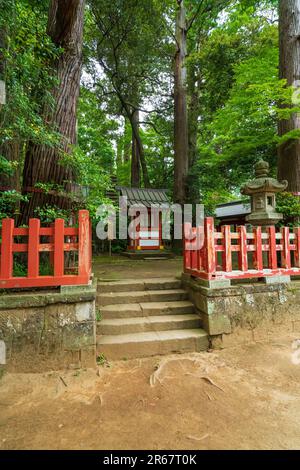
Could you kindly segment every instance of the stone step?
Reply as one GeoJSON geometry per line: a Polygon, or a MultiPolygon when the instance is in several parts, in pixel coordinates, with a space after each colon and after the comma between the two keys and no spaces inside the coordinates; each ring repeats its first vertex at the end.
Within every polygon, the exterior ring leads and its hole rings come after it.
{"type": "Polygon", "coordinates": [[[194,313],[195,309],[193,303],[187,300],[182,301],[160,302],[151,302],[127,304],[119,304],[103,306],[100,309],[100,314],[103,319],[126,318],[150,316],[186,314],[190,314],[194,313]]]}
{"type": "Polygon", "coordinates": [[[129,292],[135,291],[156,290],[160,290],[181,289],[181,281],[175,278],[154,278],[152,279],[142,279],[138,280],[130,279],[122,281],[112,281],[106,282],[104,281],[98,282],[98,293],[129,292]]]}
{"type": "Polygon", "coordinates": [[[201,321],[199,316],[195,314],[188,314],[184,315],[167,315],[143,317],[108,319],[103,320],[97,324],[97,333],[104,335],[115,335],[144,332],[157,331],[162,331],[178,329],[180,330],[185,329],[195,329],[201,327],[201,321]]]}
{"type": "Polygon", "coordinates": [[[197,352],[207,350],[209,345],[207,333],[201,329],[184,329],[180,330],[171,330],[156,332],[147,332],[131,334],[111,335],[106,335],[97,337],[97,354],[103,354],[108,360],[129,359],[139,357],[144,357],[174,353],[197,352]]]}
{"type": "Polygon", "coordinates": [[[102,306],[120,304],[156,302],[160,302],[184,300],[188,300],[188,294],[185,290],[181,289],[174,289],[170,290],[153,290],[143,291],[121,292],[105,293],[97,296],[97,305],[102,306]]]}
{"type": "Polygon", "coordinates": [[[135,251],[126,251],[121,253],[121,255],[131,259],[155,260],[160,261],[158,260],[170,259],[174,258],[175,255],[170,251],[164,250],[166,251],[150,250],[137,250],[135,251]]]}

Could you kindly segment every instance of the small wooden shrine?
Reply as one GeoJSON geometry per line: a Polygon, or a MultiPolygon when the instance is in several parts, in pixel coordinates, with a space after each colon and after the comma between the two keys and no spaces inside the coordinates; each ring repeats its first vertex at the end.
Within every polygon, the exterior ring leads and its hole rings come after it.
{"type": "Polygon", "coordinates": [[[147,217],[141,217],[141,223],[136,225],[136,234],[135,238],[128,237],[128,251],[132,253],[148,252],[148,254],[162,252],[165,248],[165,244],[162,238],[162,214],[157,209],[155,219],[153,219],[153,211],[150,209],[162,207],[162,206],[170,203],[167,195],[167,191],[162,189],[134,188],[120,186],[116,188],[119,193],[119,195],[127,198],[127,206],[129,213],[129,220],[134,223],[134,219],[140,215],[138,212],[132,216],[130,214],[130,208],[142,206],[147,210],[147,217]]]}

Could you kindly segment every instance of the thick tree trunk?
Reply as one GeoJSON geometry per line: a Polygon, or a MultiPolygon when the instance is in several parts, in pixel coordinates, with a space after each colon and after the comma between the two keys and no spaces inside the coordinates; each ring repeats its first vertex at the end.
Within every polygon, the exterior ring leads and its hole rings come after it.
{"type": "Polygon", "coordinates": [[[139,121],[139,111],[135,110],[131,115],[130,120],[132,128],[132,186],[134,186],[133,182],[134,180],[136,185],[138,183],[136,187],[140,187],[140,166],[142,170],[144,187],[150,187],[150,183],[147,166],[145,158],[144,149],[142,141],[140,136],[139,121]]]}
{"type": "Polygon", "coordinates": [[[187,52],[186,38],[187,40],[186,17],[184,4],[184,0],[177,0],[178,8],[176,23],[176,36],[177,48],[175,58],[174,83],[174,202],[184,204],[186,200],[186,191],[188,168],[188,131],[187,108],[186,85],[186,71],[185,60],[187,52]]]}
{"type": "Polygon", "coordinates": [[[189,172],[187,182],[187,199],[189,203],[195,203],[199,202],[199,189],[197,186],[197,179],[195,173],[195,165],[197,161],[197,150],[198,128],[199,106],[200,101],[199,82],[199,78],[195,66],[191,66],[189,70],[187,82],[188,82],[187,94],[188,96],[188,160],[189,172]]]}
{"type": "Polygon", "coordinates": [[[194,67],[192,66],[189,74],[188,81],[188,87],[187,91],[188,97],[188,153],[189,169],[193,166],[197,159],[197,146],[198,128],[199,106],[199,77],[198,77],[194,67]]]}
{"type": "Polygon", "coordinates": [[[131,125],[129,120],[126,116],[125,118],[124,133],[124,138],[123,136],[124,141],[123,150],[123,162],[125,163],[130,161],[131,146],[132,136],[131,125]]]}
{"type": "Polygon", "coordinates": [[[136,144],[138,148],[139,158],[140,163],[142,170],[143,179],[143,183],[145,188],[151,188],[148,172],[143,144],[140,135],[139,126],[136,126],[134,130],[136,144]]]}
{"type": "Polygon", "coordinates": [[[118,170],[122,167],[123,163],[123,140],[120,136],[117,140],[116,158],[116,162],[117,170],[118,170]]]}
{"type": "Polygon", "coordinates": [[[34,210],[46,204],[55,204],[62,208],[72,208],[72,200],[69,196],[72,178],[72,173],[71,169],[60,164],[60,158],[63,153],[70,153],[72,145],[76,144],[76,112],[80,86],[80,80],[82,64],[82,47],[84,10],[85,0],[51,0],[49,9],[48,26],[48,33],[54,43],[64,50],[52,66],[58,79],[58,84],[53,93],[55,103],[54,110],[44,109],[43,118],[61,134],[60,149],[38,144],[29,143],[25,159],[23,178],[23,194],[30,193],[30,202],[22,207],[22,223],[26,222],[34,214],[34,210]],[[63,187],[65,196],[43,192],[37,192],[35,188],[36,183],[52,183],[63,187]]]}
{"type": "MultiPolygon", "coordinates": [[[[295,85],[298,89],[300,85],[300,0],[280,0],[279,9],[279,24],[280,46],[280,78],[287,79],[287,86],[295,85]]],[[[300,139],[291,139],[280,146],[278,154],[278,179],[288,181],[288,190],[295,193],[300,193],[300,139]]],[[[299,115],[295,113],[288,119],[279,121],[279,135],[281,136],[291,131],[300,129],[300,119],[299,115]]]]}
{"type": "Polygon", "coordinates": [[[4,52],[5,52],[7,46],[7,42],[6,37],[7,39],[7,33],[4,27],[0,28],[0,80],[5,80],[6,64],[5,56],[4,52]]]}
{"type": "Polygon", "coordinates": [[[138,144],[136,139],[135,136],[134,128],[138,126],[139,117],[138,115],[138,111],[135,111],[132,115],[131,121],[132,129],[132,145],[131,168],[131,186],[134,187],[139,188],[140,186],[140,157],[138,144]]]}

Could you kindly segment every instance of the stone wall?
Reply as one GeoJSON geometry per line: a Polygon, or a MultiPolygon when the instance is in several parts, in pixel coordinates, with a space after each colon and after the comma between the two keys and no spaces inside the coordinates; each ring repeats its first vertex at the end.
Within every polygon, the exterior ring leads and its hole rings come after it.
{"type": "Polygon", "coordinates": [[[255,340],[267,339],[286,332],[300,332],[300,280],[287,283],[278,282],[273,284],[264,284],[263,282],[239,284],[225,287],[222,283],[213,285],[206,284],[188,275],[183,274],[183,283],[202,318],[203,327],[211,337],[211,343],[213,347],[224,347],[255,340]]]}
{"type": "Polygon", "coordinates": [[[6,367],[10,370],[21,372],[35,372],[72,367],[94,367],[96,362],[96,331],[95,306],[96,290],[95,286],[75,286],[73,287],[64,287],[59,291],[4,294],[0,295],[0,340],[4,341],[6,352],[6,367]]]}

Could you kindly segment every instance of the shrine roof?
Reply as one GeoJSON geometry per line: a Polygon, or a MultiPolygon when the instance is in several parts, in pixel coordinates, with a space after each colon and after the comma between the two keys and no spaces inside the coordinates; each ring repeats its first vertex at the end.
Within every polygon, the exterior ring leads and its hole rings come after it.
{"type": "Polygon", "coordinates": [[[120,192],[121,196],[126,196],[128,205],[138,204],[142,204],[147,207],[151,207],[151,205],[155,205],[159,204],[168,203],[170,202],[167,194],[167,190],[163,189],[138,188],[134,188],[128,187],[120,186],[115,188],[120,192]]]}
{"type": "Polygon", "coordinates": [[[223,204],[219,204],[216,209],[216,217],[221,219],[226,217],[239,216],[247,215],[251,213],[251,206],[250,202],[241,201],[241,200],[239,201],[234,201],[227,203],[223,204]]]}

